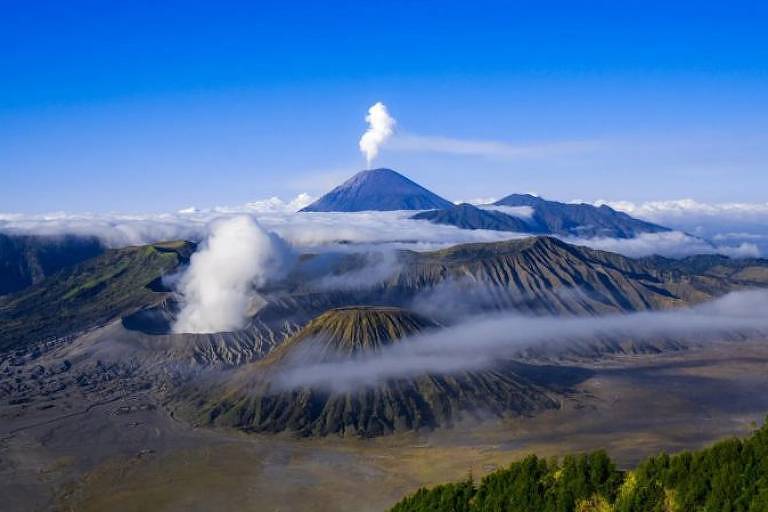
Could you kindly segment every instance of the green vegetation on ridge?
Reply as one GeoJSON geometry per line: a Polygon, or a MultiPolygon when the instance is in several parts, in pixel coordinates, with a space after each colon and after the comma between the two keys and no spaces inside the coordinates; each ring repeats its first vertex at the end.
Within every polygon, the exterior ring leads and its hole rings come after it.
{"type": "Polygon", "coordinates": [[[462,482],[441,485],[431,489],[421,489],[392,508],[391,512],[702,512],[768,512],[768,423],[748,438],[725,440],[703,450],[670,455],[663,453],[645,460],[633,471],[621,472],[604,452],[596,452],[586,455],[566,456],[562,461],[541,459],[533,455],[484,477],[477,485],[470,478],[462,482]]]}
{"type": "Polygon", "coordinates": [[[187,242],[171,242],[106,251],[104,254],[63,270],[24,290],[0,299],[0,350],[28,343],[34,343],[58,337],[63,333],[74,334],[88,328],[105,323],[125,313],[156,302],[163,296],[151,290],[151,284],[163,275],[171,272],[189,257],[195,245],[187,242]]]}

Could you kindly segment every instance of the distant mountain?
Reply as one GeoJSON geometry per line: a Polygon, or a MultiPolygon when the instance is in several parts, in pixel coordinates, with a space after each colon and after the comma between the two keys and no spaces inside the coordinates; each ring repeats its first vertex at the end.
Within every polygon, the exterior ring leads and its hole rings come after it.
{"type": "Polygon", "coordinates": [[[345,212],[411,210],[426,210],[450,208],[453,204],[412,181],[404,176],[390,169],[379,168],[360,172],[313,203],[301,210],[305,212],[345,212]]]}
{"type": "Polygon", "coordinates": [[[46,277],[66,267],[76,264],[100,254],[105,250],[99,240],[94,237],[83,237],[70,235],[50,236],[20,235],[0,233],[0,295],[16,292],[41,281],[46,277]]]}
{"type": "Polygon", "coordinates": [[[530,220],[531,225],[539,228],[539,232],[544,232],[552,234],[591,237],[633,238],[641,233],[654,233],[670,231],[668,228],[634,218],[624,213],[615,210],[606,205],[598,207],[587,204],[571,204],[545,200],[545,199],[527,194],[512,194],[501,199],[494,204],[498,206],[517,207],[527,206],[533,208],[533,213],[530,220]]]}
{"type": "Polygon", "coordinates": [[[426,211],[414,215],[412,219],[426,220],[438,224],[452,225],[462,229],[484,229],[500,231],[531,233],[536,233],[535,227],[526,222],[525,219],[507,214],[500,211],[488,210],[464,203],[444,209],[426,211]]]}
{"type": "Polygon", "coordinates": [[[465,229],[485,229],[536,234],[550,234],[564,236],[592,237],[632,238],[642,233],[654,233],[670,231],[668,228],[640,220],[606,206],[597,207],[586,204],[572,204],[550,201],[535,196],[524,194],[512,194],[492,204],[500,210],[491,210],[465,204],[452,206],[448,208],[420,213],[411,218],[426,220],[434,223],[452,225],[465,229]],[[513,215],[503,212],[504,207],[520,209],[527,208],[531,210],[529,216],[513,215]]]}

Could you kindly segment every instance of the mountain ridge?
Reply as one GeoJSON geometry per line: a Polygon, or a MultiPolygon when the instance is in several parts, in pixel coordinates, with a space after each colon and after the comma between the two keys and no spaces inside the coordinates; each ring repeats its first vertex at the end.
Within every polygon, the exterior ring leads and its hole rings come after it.
{"type": "Polygon", "coordinates": [[[588,237],[633,238],[644,233],[657,233],[671,231],[668,228],[634,218],[623,212],[616,211],[605,205],[598,207],[586,204],[571,204],[548,200],[527,194],[512,194],[494,203],[493,207],[528,208],[532,209],[530,216],[511,215],[501,210],[493,210],[464,203],[447,208],[420,212],[410,218],[418,220],[426,220],[433,223],[450,225],[463,229],[484,229],[522,233],[580,237],[588,237]]]}
{"type": "Polygon", "coordinates": [[[103,253],[107,249],[96,237],[69,235],[31,235],[0,232],[0,296],[18,291],[35,284],[64,268],[71,266],[103,253]]]}

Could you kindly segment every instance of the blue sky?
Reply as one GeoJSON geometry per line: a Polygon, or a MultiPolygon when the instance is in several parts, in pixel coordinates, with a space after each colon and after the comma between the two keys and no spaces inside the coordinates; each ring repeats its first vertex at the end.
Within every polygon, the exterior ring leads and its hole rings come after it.
{"type": "Polygon", "coordinates": [[[508,2],[75,2],[1,2],[0,26],[0,212],[97,211],[157,211],[236,204],[275,195],[287,198],[306,191],[316,196],[365,165],[357,146],[368,106],[382,100],[398,122],[398,136],[442,141],[439,148],[384,147],[375,164],[395,168],[449,199],[496,197],[514,192],[533,192],[556,199],[660,200],[687,197],[710,202],[765,202],[768,189],[768,9],[762,2],[508,2]]]}

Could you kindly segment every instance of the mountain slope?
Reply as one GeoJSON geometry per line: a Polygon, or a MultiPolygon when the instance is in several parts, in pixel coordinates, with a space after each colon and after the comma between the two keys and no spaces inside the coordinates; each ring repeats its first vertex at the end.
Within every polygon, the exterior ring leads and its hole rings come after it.
{"type": "Polygon", "coordinates": [[[586,204],[570,204],[550,201],[531,195],[512,194],[494,203],[495,207],[529,208],[533,211],[529,217],[522,217],[508,214],[501,210],[490,210],[466,204],[420,213],[411,218],[425,220],[435,223],[451,225],[464,229],[486,229],[534,234],[548,234],[564,236],[592,237],[631,238],[643,233],[653,233],[669,231],[667,228],[633,218],[625,213],[616,211],[607,206],[596,207],[586,204]]]}
{"type": "Polygon", "coordinates": [[[547,200],[527,194],[512,194],[494,203],[495,205],[513,207],[528,206],[533,208],[534,212],[530,220],[529,224],[540,232],[551,234],[590,237],[632,238],[641,233],[653,233],[669,231],[669,229],[658,225],[636,219],[622,212],[618,212],[607,206],[596,207],[588,204],[570,204],[547,200]]]}
{"type": "Polygon", "coordinates": [[[67,268],[18,293],[0,298],[0,349],[75,334],[84,329],[103,324],[120,316],[160,301],[165,294],[159,291],[159,278],[175,269],[186,260],[194,249],[194,245],[187,242],[172,242],[107,251],[103,254],[72,267],[67,268]]]}
{"type": "Polygon", "coordinates": [[[362,171],[329,192],[310,205],[301,210],[305,212],[351,212],[375,210],[380,211],[407,210],[423,210],[449,208],[453,204],[440,197],[393,170],[381,168],[362,171]]]}
{"type": "Polygon", "coordinates": [[[411,218],[419,220],[427,220],[434,223],[451,225],[463,229],[482,229],[528,233],[536,233],[535,229],[523,219],[499,211],[487,210],[465,203],[444,209],[427,211],[416,214],[411,218]]]}
{"type": "Polygon", "coordinates": [[[473,312],[512,310],[536,314],[582,314],[589,315],[663,309],[702,302],[744,286],[763,286],[768,284],[768,260],[755,260],[743,267],[737,260],[724,260],[729,265],[739,265],[729,271],[726,263],[719,263],[724,269],[703,271],[693,266],[673,267],[675,261],[662,258],[634,259],[611,253],[573,245],[552,237],[528,237],[504,242],[465,244],[430,252],[400,251],[389,275],[367,287],[350,290],[317,289],[313,285],[325,275],[362,274],[366,268],[358,255],[341,255],[333,265],[323,267],[321,274],[313,273],[313,257],[307,257],[286,286],[289,291],[273,298],[262,314],[292,316],[301,324],[301,316],[312,317],[327,309],[348,304],[384,304],[407,307],[415,301],[434,308],[433,316],[443,318],[453,314],[457,305],[473,312]]]}
{"type": "Polygon", "coordinates": [[[64,268],[101,254],[105,249],[96,237],[81,237],[69,235],[55,236],[41,236],[8,234],[0,233],[0,295],[16,292],[40,281],[44,278],[64,268]]]}
{"type": "Polygon", "coordinates": [[[475,372],[464,371],[446,375],[418,374],[409,378],[391,379],[369,387],[363,386],[340,390],[277,383],[284,371],[302,369],[304,364],[341,361],[353,362],[359,357],[366,357],[407,336],[412,336],[437,327],[434,322],[399,308],[349,307],[329,311],[316,318],[297,334],[287,340],[264,360],[244,367],[219,387],[193,385],[174,399],[182,412],[206,423],[237,428],[252,432],[291,432],[304,436],[320,436],[334,434],[368,437],[406,430],[428,429],[450,425],[463,418],[490,415],[520,414],[543,408],[555,408],[558,404],[545,391],[522,375],[524,366],[501,365],[497,368],[475,372]]]}

